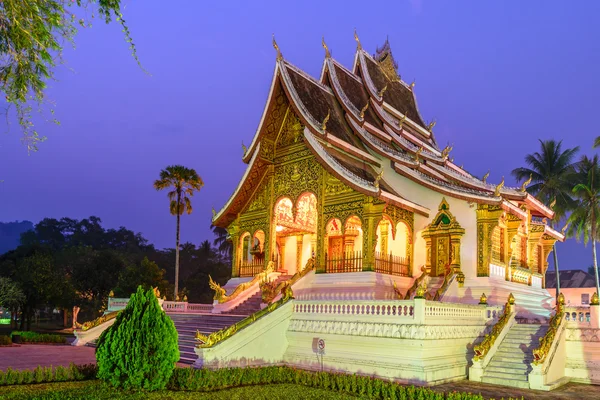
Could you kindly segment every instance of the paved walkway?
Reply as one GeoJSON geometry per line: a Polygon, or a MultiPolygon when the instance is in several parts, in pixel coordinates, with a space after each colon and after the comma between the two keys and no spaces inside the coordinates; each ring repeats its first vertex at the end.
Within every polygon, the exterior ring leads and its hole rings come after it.
{"type": "Polygon", "coordinates": [[[20,370],[27,369],[33,369],[38,366],[67,366],[72,362],[76,364],[84,364],[95,363],[95,349],[91,347],[81,346],[79,347],[67,345],[22,345],[19,347],[0,347],[0,370],[5,370],[9,367],[20,370]]]}
{"type": "Polygon", "coordinates": [[[498,399],[512,397],[512,398],[530,400],[562,400],[566,399],[589,400],[596,400],[600,399],[600,386],[583,384],[571,383],[565,385],[551,392],[528,390],[473,382],[469,381],[460,381],[460,382],[445,384],[432,387],[432,389],[447,392],[457,391],[460,392],[469,392],[475,394],[480,394],[485,398],[493,398],[498,399]]]}

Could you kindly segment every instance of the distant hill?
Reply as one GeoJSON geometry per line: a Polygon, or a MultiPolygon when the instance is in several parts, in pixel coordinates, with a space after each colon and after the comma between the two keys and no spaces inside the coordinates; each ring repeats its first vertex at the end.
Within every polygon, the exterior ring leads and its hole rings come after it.
{"type": "Polygon", "coordinates": [[[25,232],[34,228],[34,224],[29,221],[16,221],[14,222],[0,222],[0,255],[6,252],[14,249],[18,246],[20,242],[20,238],[21,234],[25,232]]]}

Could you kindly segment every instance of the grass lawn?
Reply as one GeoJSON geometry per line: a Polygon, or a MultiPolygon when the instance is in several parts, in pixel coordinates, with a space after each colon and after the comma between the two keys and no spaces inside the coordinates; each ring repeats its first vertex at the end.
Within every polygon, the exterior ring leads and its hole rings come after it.
{"type": "Polygon", "coordinates": [[[85,381],[81,382],[75,382],[6,386],[0,388],[0,400],[19,400],[24,399],[55,400],[84,399],[88,400],[131,399],[170,399],[174,400],[185,399],[209,399],[224,400],[245,399],[260,400],[283,399],[290,400],[299,399],[330,400],[356,399],[356,396],[293,384],[284,384],[249,386],[227,389],[208,393],[200,392],[172,391],[158,391],[149,393],[139,392],[126,392],[117,390],[99,381],[85,381]]]}

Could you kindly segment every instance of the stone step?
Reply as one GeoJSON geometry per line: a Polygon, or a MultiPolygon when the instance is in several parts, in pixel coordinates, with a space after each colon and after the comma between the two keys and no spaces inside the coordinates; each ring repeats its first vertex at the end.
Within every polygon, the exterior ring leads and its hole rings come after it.
{"type": "Polygon", "coordinates": [[[503,364],[501,363],[495,364],[492,362],[485,368],[485,374],[503,373],[507,374],[522,375],[527,375],[529,370],[528,366],[523,364],[517,367],[513,366],[513,364],[507,365],[509,364],[503,364]]]}
{"type": "Polygon", "coordinates": [[[530,364],[526,363],[523,361],[520,362],[516,360],[504,361],[494,358],[490,362],[486,368],[490,367],[505,368],[517,370],[523,370],[528,371],[530,364]]]}
{"type": "Polygon", "coordinates": [[[504,377],[488,376],[483,375],[481,382],[484,383],[492,384],[496,385],[513,387],[520,388],[529,389],[529,383],[527,380],[523,381],[519,380],[511,380],[504,377]]]}
{"type": "Polygon", "coordinates": [[[522,353],[509,352],[502,350],[499,349],[494,356],[493,359],[497,358],[500,359],[504,360],[504,359],[521,361],[524,362],[529,362],[533,360],[533,358],[532,354],[522,353]]]}
{"type": "Polygon", "coordinates": [[[488,371],[486,367],[486,370],[483,375],[485,377],[497,378],[502,379],[509,381],[515,380],[518,381],[528,381],[528,379],[527,374],[512,373],[508,372],[504,372],[488,371]]]}

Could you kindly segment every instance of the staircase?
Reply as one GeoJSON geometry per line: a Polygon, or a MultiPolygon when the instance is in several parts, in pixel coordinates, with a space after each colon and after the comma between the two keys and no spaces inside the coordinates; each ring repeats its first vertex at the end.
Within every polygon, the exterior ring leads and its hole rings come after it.
{"type": "Polygon", "coordinates": [[[427,291],[428,295],[425,297],[428,299],[434,299],[437,291],[438,291],[444,282],[444,276],[437,276],[439,277],[434,277],[430,278],[430,279],[427,286],[427,291]]]}
{"type": "Polygon", "coordinates": [[[543,337],[548,329],[548,325],[542,324],[515,324],[510,329],[500,345],[497,351],[485,369],[481,382],[520,388],[529,388],[528,374],[532,370],[531,365],[533,358],[533,351],[539,344],[539,338],[543,337]]]}
{"type": "Polygon", "coordinates": [[[211,333],[230,326],[245,318],[245,315],[196,314],[173,314],[169,314],[174,323],[178,333],[178,337],[180,356],[179,362],[185,364],[193,364],[197,358],[194,349],[197,343],[195,336],[197,329],[201,333],[207,335],[211,333]]]}
{"type": "MultiPolygon", "coordinates": [[[[262,302],[262,294],[259,288],[259,290],[243,302],[238,305],[232,309],[228,311],[222,314],[243,315],[250,315],[260,310],[261,308],[260,306],[262,302]]],[[[288,275],[280,275],[275,281],[276,286],[283,281],[287,280],[291,277],[288,275]]]]}

